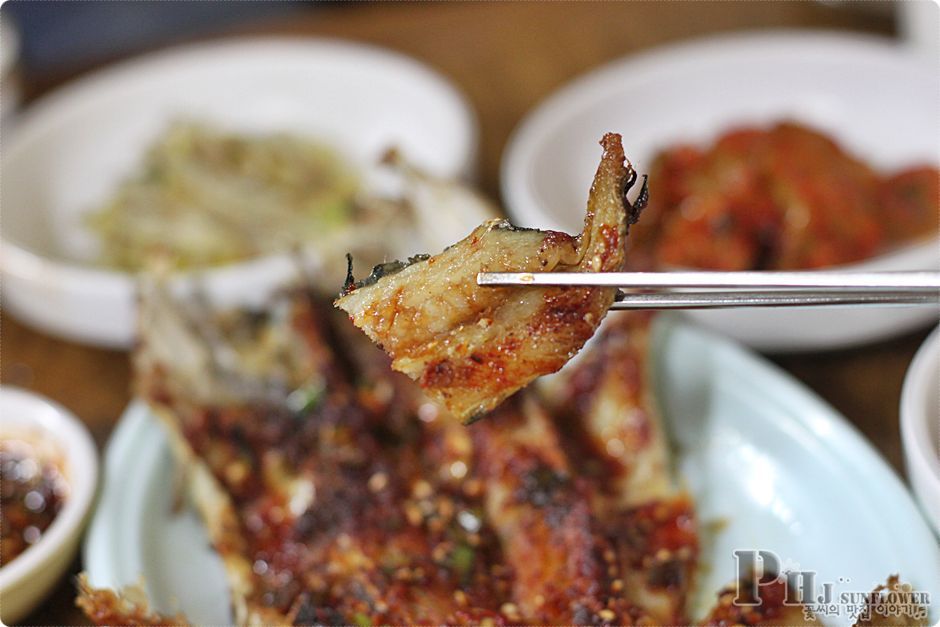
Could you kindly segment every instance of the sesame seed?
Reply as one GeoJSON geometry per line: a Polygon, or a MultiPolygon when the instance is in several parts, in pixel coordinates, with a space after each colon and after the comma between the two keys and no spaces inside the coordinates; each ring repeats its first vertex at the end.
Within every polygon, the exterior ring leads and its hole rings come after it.
{"type": "Polygon", "coordinates": [[[610,622],[616,618],[616,614],[611,610],[606,608],[599,611],[598,614],[601,620],[610,622]]]}
{"type": "Polygon", "coordinates": [[[479,496],[482,492],[483,487],[482,482],[478,479],[470,479],[463,484],[463,490],[466,495],[472,497],[479,496]]]}
{"type": "Polygon", "coordinates": [[[269,511],[269,518],[272,523],[278,524],[284,521],[285,517],[284,511],[282,507],[278,506],[272,506],[269,511]]]}
{"type": "Polygon", "coordinates": [[[429,403],[423,403],[418,409],[418,416],[421,421],[427,423],[433,422],[438,417],[439,411],[436,405],[429,403]]]}
{"type": "Polygon", "coordinates": [[[613,438],[606,441],[606,450],[609,455],[613,457],[621,457],[625,455],[626,451],[626,447],[620,439],[613,438]]]}
{"type": "Polygon", "coordinates": [[[438,499],[438,506],[437,513],[443,518],[449,520],[453,517],[454,511],[454,506],[452,500],[443,496],[442,498],[438,499]]]}
{"type": "Polygon", "coordinates": [[[517,613],[519,612],[518,608],[515,604],[507,602],[501,605],[500,611],[501,613],[512,620],[518,618],[519,614],[517,613]]]}
{"type": "Polygon", "coordinates": [[[457,515],[458,523],[467,531],[473,533],[477,532],[481,527],[481,522],[479,518],[471,512],[466,510],[462,510],[457,515]]]}
{"type": "Polygon", "coordinates": [[[23,502],[26,508],[34,512],[40,512],[44,509],[46,504],[44,496],[40,492],[33,490],[26,494],[23,500],[23,502]]]}
{"type": "Polygon", "coordinates": [[[424,480],[417,480],[412,487],[412,492],[415,497],[421,499],[427,498],[432,495],[433,490],[430,484],[424,480]]]}
{"type": "Polygon", "coordinates": [[[410,503],[405,506],[405,514],[406,518],[411,525],[415,526],[419,525],[423,521],[423,517],[420,510],[417,506],[412,503],[410,503]]]}
{"type": "Polygon", "coordinates": [[[388,484],[388,476],[383,472],[378,472],[373,474],[368,481],[368,488],[374,493],[382,491],[388,484]]]}
{"type": "Polygon", "coordinates": [[[455,478],[460,479],[466,476],[468,469],[466,464],[462,461],[454,461],[450,466],[450,474],[455,478]]]}

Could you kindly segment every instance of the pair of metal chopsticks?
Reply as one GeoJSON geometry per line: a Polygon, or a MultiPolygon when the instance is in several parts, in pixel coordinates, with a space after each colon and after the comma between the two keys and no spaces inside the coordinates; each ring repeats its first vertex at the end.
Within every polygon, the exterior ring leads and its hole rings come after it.
{"type": "Polygon", "coordinates": [[[698,309],[760,307],[855,306],[934,306],[940,310],[940,272],[928,271],[881,272],[831,272],[827,271],[785,272],[737,272],[682,271],[676,272],[558,273],[478,273],[477,285],[494,287],[523,286],[617,287],[620,291],[612,309],[698,309]]]}

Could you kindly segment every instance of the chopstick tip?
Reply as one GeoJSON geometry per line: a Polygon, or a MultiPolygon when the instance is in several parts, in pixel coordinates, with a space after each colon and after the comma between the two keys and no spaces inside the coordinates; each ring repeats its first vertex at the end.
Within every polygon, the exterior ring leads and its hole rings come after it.
{"type": "Polygon", "coordinates": [[[533,273],[490,272],[479,272],[477,275],[477,284],[480,286],[507,286],[533,284],[536,279],[533,273]]]}

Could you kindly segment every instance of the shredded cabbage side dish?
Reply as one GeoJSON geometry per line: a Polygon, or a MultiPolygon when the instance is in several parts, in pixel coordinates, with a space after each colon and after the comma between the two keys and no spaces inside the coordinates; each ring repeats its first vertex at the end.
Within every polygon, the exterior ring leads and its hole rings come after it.
{"type": "Polygon", "coordinates": [[[299,244],[319,245],[362,222],[362,212],[382,210],[374,206],[367,208],[357,203],[358,177],[332,148],[307,138],[282,133],[256,136],[236,135],[194,123],[176,123],[149,148],[138,171],[120,185],[112,197],[89,215],[87,224],[101,239],[101,261],[109,266],[130,271],[145,269],[155,256],[177,269],[213,266],[289,249],[299,244]]]}

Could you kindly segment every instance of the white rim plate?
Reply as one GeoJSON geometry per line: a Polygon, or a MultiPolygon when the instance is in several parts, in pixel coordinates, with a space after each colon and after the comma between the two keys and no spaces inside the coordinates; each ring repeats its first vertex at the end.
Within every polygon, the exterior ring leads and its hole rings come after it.
{"type": "MultiPolygon", "coordinates": [[[[656,328],[657,377],[669,431],[676,444],[678,469],[695,497],[702,528],[703,570],[693,606],[699,613],[710,604],[715,592],[734,577],[733,549],[774,550],[785,565],[817,571],[817,583],[835,582],[834,592],[868,591],[893,572],[940,600],[940,548],[902,483],[866,440],[835,411],[783,372],[732,343],[663,316],[656,328]],[[706,530],[721,521],[723,530],[712,534],[706,530]]],[[[142,404],[134,402],[126,412],[108,450],[103,496],[85,545],[85,565],[94,584],[110,586],[144,581],[158,609],[183,611],[200,624],[224,624],[229,618],[222,567],[208,546],[205,533],[192,511],[172,514],[173,473],[170,452],[161,427],[142,404]]],[[[940,606],[936,601],[931,617],[936,620],[940,606]]]]}
{"type": "Polygon", "coordinates": [[[906,374],[902,390],[900,409],[900,428],[908,478],[925,514],[940,535],[940,326],[924,341],[914,358],[906,374]]]}

